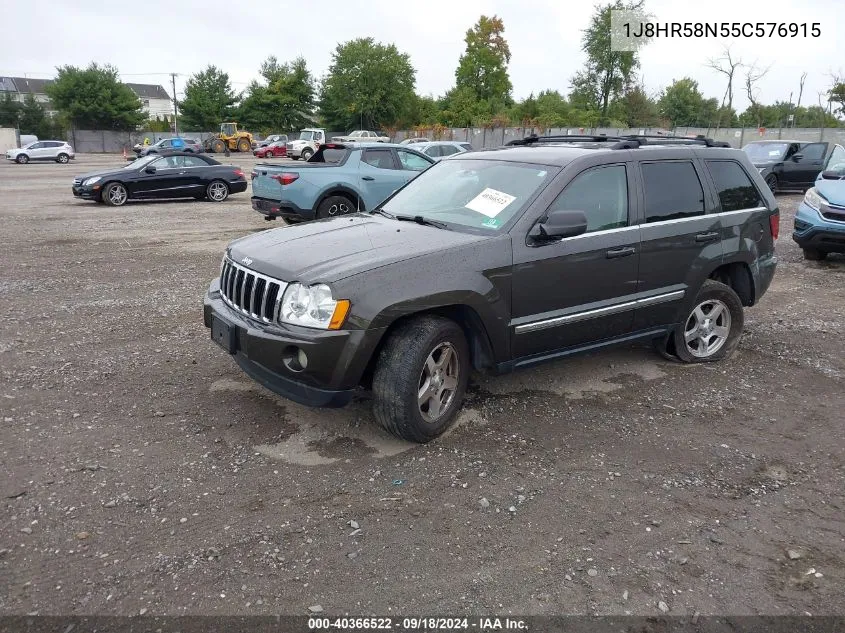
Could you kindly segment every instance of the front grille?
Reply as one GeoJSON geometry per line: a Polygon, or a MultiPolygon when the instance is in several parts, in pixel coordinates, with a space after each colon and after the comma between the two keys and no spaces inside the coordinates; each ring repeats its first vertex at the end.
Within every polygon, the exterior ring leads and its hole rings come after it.
{"type": "Polygon", "coordinates": [[[267,277],[239,265],[226,258],[223,264],[220,277],[220,290],[222,298],[229,306],[254,319],[267,323],[274,321],[276,317],[277,307],[287,283],[267,277]]]}
{"type": "Polygon", "coordinates": [[[838,222],[845,222],[845,208],[839,207],[834,207],[826,206],[822,208],[821,214],[825,219],[838,222]]]}

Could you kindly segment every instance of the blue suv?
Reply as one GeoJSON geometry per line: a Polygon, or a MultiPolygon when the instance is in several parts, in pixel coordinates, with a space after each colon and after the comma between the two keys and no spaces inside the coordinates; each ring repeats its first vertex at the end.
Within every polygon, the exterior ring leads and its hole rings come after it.
{"type": "Polygon", "coordinates": [[[803,250],[805,259],[817,261],[822,260],[831,252],[845,253],[845,148],[837,144],[812,188],[808,190],[795,216],[793,238],[803,250]]]}

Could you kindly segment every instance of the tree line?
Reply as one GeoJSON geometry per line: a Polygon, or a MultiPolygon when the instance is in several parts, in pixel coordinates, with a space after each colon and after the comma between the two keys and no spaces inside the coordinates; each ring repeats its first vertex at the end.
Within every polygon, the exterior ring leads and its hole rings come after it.
{"type": "MultiPolygon", "coordinates": [[[[708,60],[706,66],[725,77],[726,89],[721,99],[704,95],[694,77],[680,77],[656,94],[648,93],[641,81],[639,51],[611,51],[611,9],[643,10],[645,0],[617,0],[596,8],[580,41],[587,62],[571,79],[569,94],[544,89],[520,101],[514,100],[508,66],[512,56],[501,17],[484,15],[465,33],[465,49],[456,66],[454,86],[441,96],[420,95],[415,92],[416,72],[409,56],[392,44],[383,44],[368,37],[337,44],[326,74],[317,80],[301,56],[285,63],[272,56],[260,64],[259,77],[237,94],[226,71],[211,65],[188,78],[183,98],[178,101],[181,130],[214,131],[222,121],[235,120],[246,129],[259,133],[290,131],[316,124],[335,130],[361,129],[430,129],[440,127],[503,127],[509,125],[542,129],[558,127],[664,127],[836,127],[845,113],[845,79],[832,76],[829,91],[817,95],[817,104],[804,95],[805,72],[800,79],[797,96],[767,104],[760,103],[758,83],[771,70],[736,58],[727,47],[719,58],[708,60]],[[750,104],[742,113],[734,109],[734,95],[742,91],[750,104]]],[[[16,122],[22,131],[58,124],[84,129],[168,128],[167,121],[148,121],[137,96],[121,82],[115,68],[92,63],[88,68],[60,67],[56,79],[46,90],[60,116],[57,122],[46,116],[41,105],[29,98],[22,104],[0,101],[0,125],[16,122]]]]}

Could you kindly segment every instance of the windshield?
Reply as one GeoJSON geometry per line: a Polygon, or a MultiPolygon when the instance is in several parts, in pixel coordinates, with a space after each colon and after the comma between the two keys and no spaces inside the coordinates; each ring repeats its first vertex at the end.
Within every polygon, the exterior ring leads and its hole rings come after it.
{"type": "Polygon", "coordinates": [[[789,143],[752,143],[745,146],[743,150],[748,154],[752,161],[760,162],[767,161],[776,161],[781,159],[787,151],[789,143]]]}
{"type": "Polygon", "coordinates": [[[420,216],[424,219],[490,231],[498,231],[523,209],[530,197],[549,182],[551,169],[544,166],[520,164],[501,161],[475,160],[443,161],[428,169],[411,182],[383,205],[384,210],[394,215],[409,216],[420,216]]]}
{"type": "Polygon", "coordinates": [[[158,154],[152,154],[139,158],[122,168],[128,170],[141,168],[145,165],[158,157],[158,154]]]}
{"type": "Polygon", "coordinates": [[[824,171],[831,171],[841,175],[845,175],[845,148],[837,144],[828,160],[824,171]]]}
{"type": "Polygon", "coordinates": [[[310,131],[302,131],[299,136],[299,140],[305,140],[307,141],[312,140],[313,136],[314,133],[310,131]]]}

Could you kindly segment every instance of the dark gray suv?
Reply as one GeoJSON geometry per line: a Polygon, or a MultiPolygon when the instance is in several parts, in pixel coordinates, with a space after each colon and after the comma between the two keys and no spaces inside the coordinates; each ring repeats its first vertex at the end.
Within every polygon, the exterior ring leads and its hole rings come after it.
{"type": "Polygon", "coordinates": [[[204,320],[213,337],[252,378],[284,397],[312,406],[343,406],[357,391],[371,392],[376,420],[397,436],[422,443],[436,437],[450,425],[460,408],[471,369],[501,373],[586,351],[636,340],[653,340],[661,353],[688,363],[719,361],[734,352],[743,328],[743,306],[753,306],[768,288],[775,272],[779,211],[771,192],[744,152],[704,139],[602,137],[530,137],[511,147],[456,155],[428,169],[373,210],[266,231],[234,241],[226,249],[219,278],[213,281],[205,299],[204,320]]]}

